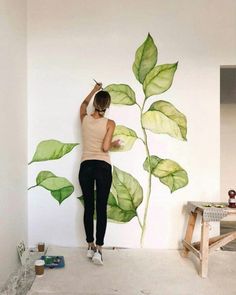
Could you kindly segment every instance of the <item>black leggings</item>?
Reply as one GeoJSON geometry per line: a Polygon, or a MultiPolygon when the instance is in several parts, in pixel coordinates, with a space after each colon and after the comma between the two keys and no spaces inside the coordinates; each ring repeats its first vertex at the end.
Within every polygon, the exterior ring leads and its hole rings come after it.
{"type": "Polygon", "coordinates": [[[99,160],[86,160],[81,163],[80,167],[79,176],[79,180],[83,195],[84,199],[84,224],[86,236],[86,240],[89,244],[94,241],[93,231],[94,221],[93,223],[94,207],[94,185],[96,182],[96,221],[97,219],[96,228],[96,244],[100,246],[104,245],[104,238],[106,229],[107,221],[107,202],[109,194],[112,181],[112,172],[111,165],[105,161],[99,160]]]}

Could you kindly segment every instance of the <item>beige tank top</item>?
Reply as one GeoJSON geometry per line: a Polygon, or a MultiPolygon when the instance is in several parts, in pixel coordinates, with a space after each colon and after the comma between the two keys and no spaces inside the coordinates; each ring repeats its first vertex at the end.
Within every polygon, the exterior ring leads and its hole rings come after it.
{"type": "Polygon", "coordinates": [[[109,152],[105,152],[102,150],[102,146],[105,135],[107,131],[107,125],[108,119],[104,117],[97,119],[90,115],[86,115],[83,119],[82,124],[82,130],[83,150],[81,160],[81,162],[85,160],[102,160],[107,162],[111,165],[109,152]]]}

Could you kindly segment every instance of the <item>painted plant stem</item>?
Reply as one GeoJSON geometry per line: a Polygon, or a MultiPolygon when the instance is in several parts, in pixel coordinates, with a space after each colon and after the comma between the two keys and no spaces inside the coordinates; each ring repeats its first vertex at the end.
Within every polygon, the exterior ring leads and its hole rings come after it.
{"type": "Polygon", "coordinates": [[[139,216],[137,212],[137,217],[139,225],[140,225],[141,229],[143,229],[143,225],[142,224],[139,216]]]}
{"type": "MultiPolygon", "coordinates": [[[[149,168],[148,175],[148,187],[146,201],[145,209],[144,214],[142,231],[141,236],[140,242],[142,248],[143,247],[143,243],[146,226],[147,213],[148,211],[149,204],[151,192],[151,181],[152,175],[151,171],[150,154],[148,146],[147,134],[145,129],[142,124],[142,128],[144,136],[144,141],[146,152],[146,154],[148,158],[148,164],[149,168]]],[[[140,112],[141,121],[141,125],[142,123],[142,116],[145,103],[145,99],[142,108],[140,109],[141,113],[140,112]]]]}
{"type": "Polygon", "coordinates": [[[28,188],[29,191],[31,189],[38,186],[38,184],[34,185],[28,188]]]}

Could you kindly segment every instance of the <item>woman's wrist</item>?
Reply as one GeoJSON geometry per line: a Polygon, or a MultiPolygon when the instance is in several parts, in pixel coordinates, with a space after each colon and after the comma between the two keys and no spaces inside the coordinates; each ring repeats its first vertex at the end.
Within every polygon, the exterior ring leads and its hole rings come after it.
{"type": "Polygon", "coordinates": [[[94,87],[91,91],[92,94],[95,94],[97,91],[94,87]]]}
{"type": "Polygon", "coordinates": [[[102,88],[102,83],[96,83],[95,86],[94,86],[92,91],[95,93],[101,90],[102,88]]]}

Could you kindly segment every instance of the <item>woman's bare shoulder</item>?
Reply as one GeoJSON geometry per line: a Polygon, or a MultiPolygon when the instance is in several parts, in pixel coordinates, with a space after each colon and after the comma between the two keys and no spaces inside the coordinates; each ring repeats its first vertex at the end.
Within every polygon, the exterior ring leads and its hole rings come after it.
{"type": "Polygon", "coordinates": [[[116,125],[114,120],[108,119],[107,124],[109,127],[115,127],[115,125],[116,125]]]}

